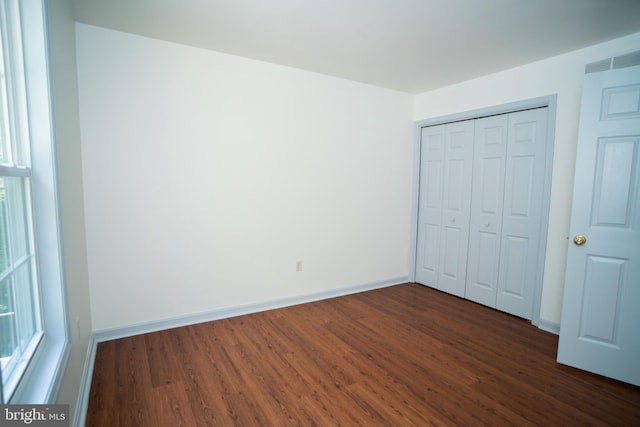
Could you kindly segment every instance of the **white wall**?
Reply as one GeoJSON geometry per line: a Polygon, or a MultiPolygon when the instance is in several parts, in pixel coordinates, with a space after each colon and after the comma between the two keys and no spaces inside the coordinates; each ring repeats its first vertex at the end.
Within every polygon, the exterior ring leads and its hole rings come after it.
{"type": "Polygon", "coordinates": [[[83,179],[93,328],[99,330],[133,325],[172,317],[406,277],[408,266],[413,139],[412,96],[322,75],[76,23],[82,143],[83,179]],[[295,261],[303,260],[303,272],[295,273],[295,261]]]}
{"type": "Polygon", "coordinates": [[[581,92],[581,85],[585,64],[640,49],[640,32],[633,35],[570,53],[422,94],[415,97],[414,120],[423,120],[557,93],[556,130],[549,224],[541,312],[541,320],[559,324],[563,296],[570,215],[581,92]]]}
{"type": "Polygon", "coordinates": [[[62,0],[47,3],[48,24],[53,97],[55,142],[56,146],[60,216],[61,217],[67,313],[70,332],[69,336],[71,344],[68,363],[60,387],[57,398],[58,403],[70,404],[71,416],[75,414],[75,406],[78,396],[92,331],[85,237],[82,172],[75,49],[75,26],[69,0],[62,0]]]}

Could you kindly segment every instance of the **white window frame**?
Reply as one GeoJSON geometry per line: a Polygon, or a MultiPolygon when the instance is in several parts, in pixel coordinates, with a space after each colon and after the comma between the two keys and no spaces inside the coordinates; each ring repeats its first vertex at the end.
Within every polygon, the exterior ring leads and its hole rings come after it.
{"type": "Polygon", "coordinates": [[[64,289],[55,151],[53,132],[53,119],[47,39],[46,0],[0,0],[0,7],[19,7],[23,52],[26,99],[27,123],[30,140],[31,172],[31,188],[36,266],[39,282],[40,313],[42,321],[42,337],[30,360],[25,362],[26,367],[19,381],[13,390],[5,390],[4,403],[54,403],[67,360],[69,351],[69,337],[64,289]]]}

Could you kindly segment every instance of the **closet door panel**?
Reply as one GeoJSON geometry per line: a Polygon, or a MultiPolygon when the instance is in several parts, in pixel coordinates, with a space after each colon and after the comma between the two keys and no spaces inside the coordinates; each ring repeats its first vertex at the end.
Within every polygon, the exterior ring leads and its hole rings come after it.
{"type": "MultiPolygon", "coordinates": [[[[440,239],[440,227],[432,224],[424,224],[424,238],[422,242],[423,250],[423,255],[421,258],[421,268],[423,272],[423,277],[427,277],[424,283],[435,286],[438,273],[438,251],[440,239]],[[429,281],[429,278],[433,278],[433,281],[429,281]]],[[[423,282],[419,279],[421,283],[423,282]]]]}
{"type": "Polygon", "coordinates": [[[539,255],[540,233],[544,192],[547,109],[535,109],[510,114],[506,162],[504,205],[503,212],[499,277],[496,308],[521,317],[531,318],[533,307],[533,300],[539,263],[539,255]]]}
{"type": "Polygon", "coordinates": [[[464,240],[460,228],[453,226],[445,226],[443,230],[443,244],[441,248],[443,261],[442,276],[456,281],[460,276],[461,272],[459,265],[458,255],[461,248],[461,241],[464,240]]]}
{"type": "Polygon", "coordinates": [[[427,127],[422,129],[420,146],[421,150],[419,209],[418,238],[416,274],[416,281],[430,286],[437,287],[439,272],[439,254],[442,214],[444,175],[445,133],[446,125],[427,127]]]}
{"type": "Polygon", "coordinates": [[[503,280],[504,286],[502,293],[519,299],[526,298],[526,293],[525,286],[527,281],[525,275],[527,271],[527,260],[530,246],[528,238],[517,237],[508,235],[503,243],[504,247],[504,253],[506,257],[502,262],[504,266],[503,271],[503,280]]]}
{"type": "Polygon", "coordinates": [[[472,160],[474,133],[474,121],[470,120],[446,125],[445,150],[445,164],[443,193],[442,230],[440,246],[440,264],[443,268],[438,279],[438,289],[459,296],[464,296],[467,266],[467,254],[469,235],[469,225],[471,197],[472,160]]]}
{"type": "Polygon", "coordinates": [[[514,156],[509,160],[513,163],[510,165],[511,185],[511,193],[507,199],[509,211],[509,215],[512,220],[516,220],[521,219],[523,223],[531,218],[532,212],[532,208],[531,203],[536,199],[532,193],[535,189],[536,157],[533,155],[525,155],[523,156],[514,156]]]}
{"type": "Polygon", "coordinates": [[[505,164],[508,124],[507,115],[476,119],[473,164],[473,172],[468,265],[465,298],[490,306],[495,308],[496,302],[500,248],[500,243],[504,186],[505,164]]]}
{"type": "Polygon", "coordinates": [[[463,197],[468,193],[465,188],[466,180],[465,159],[461,158],[456,158],[454,159],[448,159],[446,166],[446,183],[445,185],[446,191],[444,195],[445,199],[445,207],[448,212],[454,215],[459,215],[464,214],[464,211],[467,204],[463,197]]]}
{"type": "Polygon", "coordinates": [[[495,306],[496,296],[497,271],[500,243],[498,234],[494,232],[487,232],[480,230],[474,237],[473,248],[475,249],[472,253],[470,248],[468,273],[468,279],[465,298],[487,305],[495,306]]]}

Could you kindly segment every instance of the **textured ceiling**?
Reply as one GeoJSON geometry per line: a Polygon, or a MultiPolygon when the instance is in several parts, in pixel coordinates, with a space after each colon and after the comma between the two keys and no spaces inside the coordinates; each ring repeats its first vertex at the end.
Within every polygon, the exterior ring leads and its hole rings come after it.
{"type": "Polygon", "coordinates": [[[294,67],[412,93],[422,92],[581,48],[640,31],[640,0],[73,0],[75,20],[88,24],[294,67]]]}

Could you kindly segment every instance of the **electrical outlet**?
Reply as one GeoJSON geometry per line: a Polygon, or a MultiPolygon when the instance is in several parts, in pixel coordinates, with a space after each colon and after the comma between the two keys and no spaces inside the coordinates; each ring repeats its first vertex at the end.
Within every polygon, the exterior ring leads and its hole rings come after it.
{"type": "Polygon", "coordinates": [[[303,261],[299,260],[297,261],[296,262],[296,268],[295,266],[296,270],[294,271],[298,272],[301,272],[302,270],[302,262],[303,261]]]}

